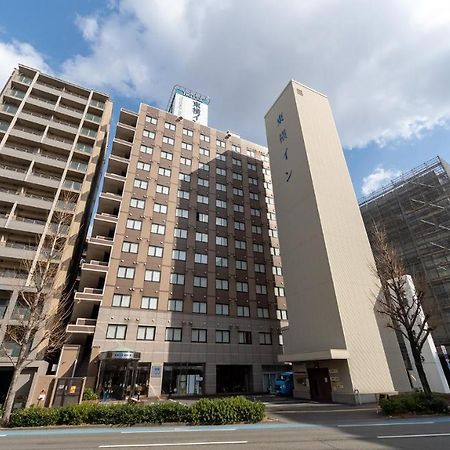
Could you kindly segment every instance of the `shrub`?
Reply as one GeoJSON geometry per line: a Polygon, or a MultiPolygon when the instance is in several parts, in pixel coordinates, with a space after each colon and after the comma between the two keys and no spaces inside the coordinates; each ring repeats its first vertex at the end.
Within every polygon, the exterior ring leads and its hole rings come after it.
{"type": "Polygon", "coordinates": [[[83,401],[90,401],[97,400],[99,399],[99,395],[91,388],[87,388],[84,390],[83,397],[83,401]]]}
{"type": "Polygon", "coordinates": [[[410,394],[407,394],[395,396],[388,399],[382,399],[379,403],[381,409],[384,414],[389,415],[410,413],[423,414],[447,414],[449,411],[449,407],[447,401],[436,394],[428,395],[424,393],[414,393],[410,394]]]}
{"type": "Polygon", "coordinates": [[[57,408],[47,408],[35,407],[33,406],[29,408],[19,409],[14,411],[11,416],[9,425],[13,427],[31,427],[48,426],[57,424],[59,412],[57,408]]]}
{"type": "Polygon", "coordinates": [[[84,423],[88,423],[88,419],[90,412],[91,408],[91,404],[73,404],[68,406],[56,409],[58,413],[57,423],[61,425],[79,425],[84,423]]]}

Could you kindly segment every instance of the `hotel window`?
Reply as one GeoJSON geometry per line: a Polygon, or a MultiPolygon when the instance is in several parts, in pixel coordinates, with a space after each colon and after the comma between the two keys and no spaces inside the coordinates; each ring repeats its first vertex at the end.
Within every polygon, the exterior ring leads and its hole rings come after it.
{"type": "Polygon", "coordinates": [[[143,189],[147,189],[148,187],[148,182],[143,180],[137,179],[135,179],[134,182],[134,187],[143,189]]]}
{"type": "Polygon", "coordinates": [[[266,182],[263,183],[265,189],[273,190],[272,183],[266,182]]]}
{"type": "Polygon", "coordinates": [[[252,233],[257,234],[262,234],[262,227],[260,226],[252,225],[252,233]]]}
{"type": "Polygon", "coordinates": [[[276,220],[276,216],[275,213],[271,212],[269,212],[267,213],[267,217],[270,221],[271,220],[275,221],[276,220]]]}
{"type": "Polygon", "coordinates": [[[171,273],[170,276],[170,282],[171,284],[180,285],[184,285],[184,283],[185,279],[184,274],[175,273],[171,273]]]}
{"type": "Polygon", "coordinates": [[[206,233],[196,232],[195,240],[198,242],[202,242],[207,243],[208,241],[208,234],[206,233]]]}
{"type": "Polygon", "coordinates": [[[216,207],[221,208],[226,208],[227,206],[227,205],[226,201],[221,200],[217,199],[216,202],[216,207]]]}
{"type": "Polygon", "coordinates": [[[239,336],[238,334],[239,340],[239,344],[251,344],[252,342],[252,335],[250,331],[239,331],[239,336]]]}
{"type": "Polygon", "coordinates": [[[225,142],[221,140],[217,139],[216,140],[216,146],[219,147],[225,148],[226,146],[225,142]]]}
{"type": "Polygon", "coordinates": [[[156,187],[156,191],[157,193],[166,194],[166,195],[169,194],[169,187],[157,184],[156,187]]]}
{"type": "Polygon", "coordinates": [[[198,179],[198,185],[201,186],[208,187],[209,185],[209,181],[207,179],[199,178],[198,179]]]}
{"type": "Polygon", "coordinates": [[[169,122],[165,122],[164,128],[169,130],[171,131],[175,131],[176,127],[175,125],[169,122]]]}
{"type": "Polygon", "coordinates": [[[184,142],[181,143],[181,148],[185,150],[192,151],[193,146],[192,145],[192,144],[184,142]]]}
{"type": "Polygon", "coordinates": [[[222,176],[226,176],[226,170],[222,168],[218,167],[216,169],[216,174],[222,176]]]}
{"type": "Polygon", "coordinates": [[[164,136],[163,135],[162,142],[166,144],[171,145],[173,146],[174,144],[174,139],[170,137],[166,136],[164,136]]]}
{"type": "Polygon", "coordinates": [[[208,262],[208,256],[207,254],[195,253],[194,259],[195,261],[195,263],[203,264],[207,264],[208,262]]]}
{"type": "Polygon", "coordinates": [[[236,152],[237,153],[241,153],[241,148],[239,146],[233,145],[232,146],[232,151],[236,152]]]}
{"type": "Polygon", "coordinates": [[[249,184],[256,185],[257,187],[258,183],[258,180],[254,178],[250,177],[249,176],[248,182],[249,180],[249,184]]]}
{"type": "Polygon", "coordinates": [[[182,133],[184,135],[191,137],[193,136],[193,130],[185,128],[183,128],[182,133]]]}
{"type": "Polygon", "coordinates": [[[256,263],[255,264],[255,272],[260,273],[265,273],[265,266],[264,264],[256,263]]]}
{"type": "Polygon", "coordinates": [[[249,163],[248,164],[248,169],[251,170],[256,171],[257,169],[255,164],[249,163]]]}
{"type": "Polygon", "coordinates": [[[238,249],[245,250],[246,248],[246,242],[244,241],[239,240],[235,240],[235,248],[238,249]]]}
{"type": "Polygon", "coordinates": [[[244,222],[234,221],[234,228],[235,230],[239,230],[244,231],[245,229],[245,224],[244,222]]]}
{"type": "Polygon", "coordinates": [[[234,188],[233,189],[233,194],[239,196],[243,196],[243,191],[242,189],[234,188]]]}
{"type": "Polygon", "coordinates": [[[179,176],[179,180],[181,181],[188,182],[188,184],[191,180],[191,178],[190,174],[182,173],[180,171],[179,176]]]}
{"type": "Polygon", "coordinates": [[[216,190],[219,191],[226,192],[227,188],[226,185],[220,183],[216,183],[216,190]]]}
{"type": "Polygon", "coordinates": [[[228,258],[226,257],[216,256],[216,266],[219,267],[228,267],[228,258]]]}
{"type": "Polygon", "coordinates": [[[206,288],[207,286],[207,277],[195,276],[194,277],[194,287],[199,287],[206,288]]]}
{"type": "Polygon", "coordinates": [[[127,219],[126,227],[129,229],[140,230],[141,230],[142,225],[142,221],[138,220],[131,219],[127,219]]]}
{"type": "Polygon", "coordinates": [[[127,267],[119,266],[117,276],[117,278],[134,279],[135,269],[131,267],[127,267]]]}
{"type": "Polygon", "coordinates": [[[253,150],[247,149],[247,152],[248,156],[253,157],[254,159],[255,155],[255,151],[253,150]]]}
{"type": "Polygon", "coordinates": [[[182,157],[180,159],[180,164],[185,164],[183,165],[191,166],[192,162],[192,160],[188,158],[182,157]]]}
{"type": "Polygon", "coordinates": [[[216,236],[216,245],[223,246],[227,246],[228,244],[228,239],[225,237],[220,236],[216,236]]]}
{"type": "Polygon", "coordinates": [[[145,201],[144,200],[140,200],[135,198],[131,198],[130,202],[130,206],[133,207],[140,209],[144,209],[145,205],[145,201]]]}
{"type": "Polygon", "coordinates": [[[145,130],[143,132],[143,136],[148,138],[153,139],[155,138],[155,133],[153,131],[145,130]]]}
{"type": "Polygon", "coordinates": [[[216,217],[216,225],[219,226],[226,227],[227,225],[227,219],[225,218],[220,217],[216,217]]]}
{"type": "Polygon", "coordinates": [[[216,304],[216,315],[224,315],[228,316],[229,314],[229,305],[227,304],[216,304]]]}
{"type": "Polygon", "coordinates": [[[256,284],[256,294],[265,295],[267,294],[267,287],[266,285],[256,284]]]}
{"type": "Polygon", "coordinates": [[[148,172],[150,171],[151,165],[149,163],[141,162],[143,161],[138,161],[137,164],[137,168],[138,170],[142,170],[148,172]]]}
{"type": "Polygon", "coordinates": [[[200,134],[200,139],[201,141],[210,142],[210,137],[204,134],[200,134]]]}
{"type": "Polygon", "coordinates": [[[259,200],[259,195],[256,193],[250,192],[249,194],[249,198],[252,200],[259,200]]]}
{"type": "Polygon", "coordinates": [[[278,236],[278,231],[274,229],[269,229],[269,233],[268,233],[270,237],[273,237],[277,238],[278,236]]]}
{"type": "Polygon", "coordinates": [[[263,251],[263,245],[261,244],[253,244],[253,251],[256,252],[262,253],[263,251]]]}
{"type": "Polygon", "coordinates": [[[153,148],[149,146],[143,145],[141,145],[140,148],[140,152],[144,153],[145,154],[150,154],[150,156],[153,152],[153,148]]]}
{"type": "Polygon", "coordinates": [[[209,169],[210,169],[208,164],[207,163],[199,162],[199,168],[198,166],[199,170],[201,170],[208,171],[209,173],[209,169]]]}
{"type": "Polygon", "coordinates": [[[230,343],[230,331],[228,330],[216,330],[215,336],[216,338],[216,343],[230,343]]]}
{"type": "Polygon", "coordinates": [[[247,293],[248,291],[248,283],[244,282],[236,282],[236,288],[237,292],[242,292],[247,293]]]}
{"type": "Polygon", "coordinates": [[[125,240],[122,245],[122,252],[132,253],[137,254],[139,245],[138,243],[126,242],[125,240]]]}
{"type": "Polygon", "coordinates": [[[163,255],[163,247],[156,246],[150,245],[148,249],[148,256],[158,257],[162,257],[163,255]]]}
{"type": "Polygon", "coordinates": [[[189,191],[179,190],[178,189],[177,196],[178,198],[189,199],[190,195],[189,191]]]}
{"type": "Polygon", "coordinates": [[[191,342],[207,343],[207,330],[205,329],[197,329],[193,328],[191,332],[191,342]]]}
{"type": "Polygon", "coordinates": [[[277,285],[274,289],[275,296],[282,297],[286,296],[285,295],[285,291],[283,287],[279,287],[277,285]]]}
{"type": "Polygon", "coordinates": [[[268,319],[269,317],[269,309],[267,308],[262,307],[258,307],[257,310],[257,317],[260,318],[264,318],[268,319]]]}
{"type": "Polygon", "coordinates": [[[237,306],[237,316],[242,317],[249,317],[250,315],[249,307],[247,306],[237,306]]]}
{"type": "Polygon", "coordinates": [[[243,213],[244,211],[244,207],[243,205],[235,204],[233,206],[234,212],[238,212],[243,213]]]}
{"type": "Polygon", "coordinates": [[[216,289],[219,290],[228,290],[229,286],[228,280],[222,279],[216,279],[216,289]]]}
{"type": "Polygon", "coordinates": [[[157,118],[149,116],[146,116],[145,119],[146,122],[155,125],[157,124],[157,118]]]}
{"type": "Polygon", "coordinates": [[[174,237],[183,239],[187,239],[187,230],[178,228],[175,228],[174,231],[174,237]]]}
{"type": "Polygon", "coordinates": [[[146,270],[145,273],[145,281],[156,282],[160,282],[161,273],[160,271],[152,270],[146,270]]]}
{"type": "Polygon", "coordinates": [[[241,181],[243,180],[243,178],[241,174],[234,172],[232,173],[232,177],[234,180],[241,181]]]}
{"type": "Polygon", "coordinates": [[[176,208],[176,217],[184,218],[188,218],[189,212],[188,210],[180,208],[176,208]]]}
{"type": "Polygon", "coordinates": [[[278,321],[279,320],[288,320],[287,311],[288,310],[285,310],[277,309],[276,313],[278,321]]]}
{"type": "Polygon", "coordinates": [[[151,227],[151,233],[155,234],[164,235],[165,233],[165,225],[156,224],[152,224],[151,227]]]}
{"type": "Polygon", "coordinates": [[[242,260],[236,260],[236,269],[239,270],[247,270],[247,262],[242,260]]]}
{"type": "Polygon", "coordinates": [[[271,333],[264,332],[260,332],[259,335],[259,344],[262,345],[271,345],[272,343],[272,337],[271,333]]]}
{"type": "Polygon", "coordinates": [[[279,345],[283,345],[283,335],[280,333],[278,336],[278,341],[279,345]]]}
{"type": "Polygon", "coordinates": [[[131,297],[131,295],[127,294],[114,294],[113,297],[112,302],[112,306],[115,307],[126,307],[126,308],[130,307],[131,297]]]}
{"type": "Polygon", "coordinates": [[[158,173],[159,175],[169,177],[171,176],[171,170],[166,168],[160,167],[159,166],[158,173]]]}
{"type": "Polygon", "coordinates": [[[208,204],[209,200],[207,196],[201,195],[197,195],[197,202],[200,203],[204,204],[208,204]]]}
{"type": "Polygon", "coordinates": [[[143,296],[141,300],[141,309],[156,310],[158,305],[158,298],[156,297],[143,296]]]}
{"type": "Polygon", "coordinates": [[[178,342],[182,340],[182,328],[167,327],[165,333],[165,340],[168,341],[176,341],[178,342]]]}
{"type": "Polygon", "coordinates": [[[173,260],[186,261],[186,251],[175,249],[172,252],[172,258],[173,260]]]}
{"type": "Polygon", "coordinates": [[[208,214],[198,213],[197,214],[197,219],[200,223],[201,222],[207,223],[208,221],[208,214]]]}
{"type": "Polygon", "coordinates": [[[167,212],[167,205],[159,204],[160,203],[155,203],[154,206],[153,211],[157,213],[166,214],[167,212]]]}
{"type": "Polygon", "coordinates": [[[232,164],[237,165],[235,166],[241,167],[242,165],[242,164],[241,160],[240,160],[236,158],[232,158],[232,164]]]}
{"type": "Polygon", "coordinates": [[[172,161],[173,159],[173,154],[169,152],[163,151],[162,149],[161,153],[161,157],[162,159],[166,159],[172,161]]]}
{"type": "Polygon", "coordinates": [[[275,204],[274,203],[274,199],[271,197],[266,197],[266,204],[271,205],[275,204]]]}
{"type": "Polygon", "coordinates": [[[261,217],[261,211],[259,209],[251,208],[250,212],[252,216],[261,217]]]}
{"type": "Polygon", "coordinates": [[[270,250],[272,256],[280,256],[280,249],[275,247],[271,247],[270,250]]]}
{"type": "Polygon", "coordinates": [[[206,314],[207,312],[207,304],[208,303],[204,302],[193,301],[193,313],[200,314],[206,314]]]}
{"type": "Polygon", "coordinates": [[[272,268],[272,272],[275,276],[276,275],[282,276],[282,268],[278,266],[273,266],[272,268]]]}
{"type": "Polygon", "coordinates": [[[208,149],[200,147],[199,151],[200,155],[209,156],[210,156],[210,151],[208,149]]]}
{"type": "Polygon", "coordinates": [[[118,339],[122,340],[125,339],[127,329],[127,325],[123,325],[110,324],[107,328],[106,339],[118,339]]]}
{"type": "Polygon", "coordinates": [[[137,340],[144,340],[153,341],[155,338],[155,327],[153,326],[138,326],[137,333],[137,340]]]}
{"type": "Polygon", "coordinates": [[[181,312],[183,311],[183,300],[177,299],[169,299],[168,302],[168,311],[172,311],[181,312]]]}

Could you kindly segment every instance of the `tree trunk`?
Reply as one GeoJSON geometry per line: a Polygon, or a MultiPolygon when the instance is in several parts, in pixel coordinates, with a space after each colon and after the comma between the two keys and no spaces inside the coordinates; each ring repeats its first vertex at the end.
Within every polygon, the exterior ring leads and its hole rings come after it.
{"type": "Polygon", "coordinates": [[[10,418],[14,404],[15,397],[18,389],[17,385],[20,374],[23,368],[21,364],[20,366],[15,366],[13,374],[11,381],[5,401],[4,405],[4,409],[2,419],[2,425],[6,427],[9,423],[10,418]]]}
{"type": "Polygon", "coordinates": [[[431,395],[431,390],[426,374],[424,370],[421,354],[421,352],[411,346],[411,349],[416,367],[422,386],[424,393],[428,395],[431,395]]]}

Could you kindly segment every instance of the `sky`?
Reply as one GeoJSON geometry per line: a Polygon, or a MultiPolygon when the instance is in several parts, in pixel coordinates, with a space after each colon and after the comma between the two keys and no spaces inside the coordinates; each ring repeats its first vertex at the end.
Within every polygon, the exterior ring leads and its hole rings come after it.
{"type": "Polygon", "coordinates": [[[450,0],[88,0],[20,0],[20,9],[15,2],[4,2],[0,19],[0,85],[4,84],[13,69],[19,62],[84,86],[111,94],[117,116],[120,106],[137,111],[140,101],[165,109],[173,85],[180,84],[210,97],[209,126],[230,131],[266,146],[264,115],[290,79],[295,79],[325,94],[329,98],[356,193],[359,198],[369,194],[402,173],[438,155],[450,161],[450,0]]]}

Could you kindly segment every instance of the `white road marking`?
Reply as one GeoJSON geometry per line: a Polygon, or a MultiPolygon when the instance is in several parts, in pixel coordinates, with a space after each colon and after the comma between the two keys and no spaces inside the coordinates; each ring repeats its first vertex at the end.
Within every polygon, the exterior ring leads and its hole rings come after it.
{"type": "Polygon", "coordinates": [[[189,446],[212,445],[222,445],[226,444],[230,445],[239,444],[247,444],[249,441],[211,441],[207,442],[191,442],[163,443],[141,444],[120,444],[104,445],[100,445],[99,448],[121,448],[142,447],[159,447],[182,446],[189,446]]]}
{"type": "Polygon", "coordinates": [[[236,428],[230,428],[208,429],[189,429],[178,428],[174,429],[166,429],[168,430],[160,429],[145,430],[127,431],[122,431],[121,434],[126,434],[149,433],[157,433],[178,432],[202,432],[206,431],[208,432],[231,431],[235,431],[238,429],[236,428]]]}
{"type": "Polygon", "coordinates": [[[0,434],[0,437],[6,437],[7,435],[6,434],[2,434],[1,436],[0,434]]]}
{"type": "Polygon", "coordinates": [[[343,412],[349,412],[370,411],[375,411],[375,409],[373,408],[365,408],[363,409],[342,409],[320,410],[307,410],[303,411],[295,410],[270,411],[270,410],[267,412],[274,414],[283,414],[285,413],[292,414],[296,413],[301,414],[308,413],[306,414],[313,413],[322,413],[343,412]]]}
{"type": "Polygon", "coordinates": [[[429,437],[450,436],[450,433],[432,433],[428,434],[424,434],[406,435],[401,435],[381,436],[377,436],[378,439],[389,439],[406,438],[410,438],[429,437]]]}
{"type": "Polygon", "coordinates": [[[408,425],[416,425],[429,424],[433,424],[437,422],[431,421],[426,421],[424,422],[415,422],[411,423],[397,422],[382,423],[360,424],[349,424],[337,425],[337,426],[342,428],[351,427],[366,427],[383,426],[408,425]]]}

